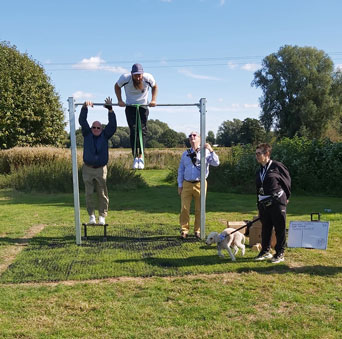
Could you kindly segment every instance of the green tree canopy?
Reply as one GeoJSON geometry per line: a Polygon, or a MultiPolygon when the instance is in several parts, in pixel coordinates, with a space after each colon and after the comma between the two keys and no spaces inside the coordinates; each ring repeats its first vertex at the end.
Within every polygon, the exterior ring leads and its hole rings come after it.
{"type": "Polygon", "coordinates": [[[111,146],[114,148],[120,148],[118,147],[129,148],[130,146],[130,136],[129,127],[122,127],[118,126],[116,131],[114,135],[111,138],[111,146]]]}
{"type": "Polygon", "coordinates": [[[206,137],[207,142],[213,145],[214,143],[215,145],[216,140],[214,132],[210,130],[209,132],[208,130],[207,139],[206,137]]]}
{"type": "Polygon", "coordinates": [[[262,68],[255,72],[252,85],[262,88],[263,94],[260,100],[262,111],[260,119],[267,132],[273,127],[278,135],[292,137],[296,135],[319,138],[322,137],[325,128],[330,120],[336,113],[336,103],[331,92],[332,84],[333,62],[323,51],[310,47],[286,46],[280,48],[278,52],[265,57],[262,63],[262,68]]]}
{"type": "Polygon", "coordinates": [[[229,121],[229,120],[223,122],[219,127],[216,140],[219,145],[229,147],[236,144],[240,143],[240,130],[242,125],[242,121],[238,119],[233,119],[233,121],[229,121]]]}
{"type": "Polygon", "coordinates": [[[156,120],[150,119],[148,121],[148,126],[146,138],[146,147],[159,147],[163,145],[158,144],[158,140],[161,134],[165,131],[169,129],[169,126],[165,123],[157,119],[156,120]]]}
{"type": "Polygon", "coordinates": [[[169,148],[173,148],[179,146],[184,145],[183,140],[184,140],[185,134],[183,133],[178,133],[175,131],[171,129],[166,129],[159,137],[158,142],[162,144],[166,147],[169,148]]]}
{"type": "Polygon", "coordinates": [[[59,98],[43,68],[26,54],[22,54],[13,46],[6,42],[0,42],[0,148],[10,148],[15,146],[34,145],[57,145],[64,141],[64,114],[59,98]]]}
{"type": "Polygon", "coordinates": [[[242,122],[242,125],[240,129],[240,142],[243,144],[249,144],[256,145],[262,142],[265,142],[265,138],[266,134],[264,129],[259,120],[255,119],[247,118],[242,122]]]}

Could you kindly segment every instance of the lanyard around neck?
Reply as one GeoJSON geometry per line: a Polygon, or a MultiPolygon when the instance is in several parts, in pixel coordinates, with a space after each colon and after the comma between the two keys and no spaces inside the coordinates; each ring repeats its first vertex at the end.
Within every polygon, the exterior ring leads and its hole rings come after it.
{"type": "Polygon", "coordinates": [[[264,166],[263,171],[259,171],[261,172],[259,173],[261,182],[263,183],[264,180],[267,172],[270,167],[272,163],[272,160],[270,160],[269,163],[266,168],[264,166]]]}

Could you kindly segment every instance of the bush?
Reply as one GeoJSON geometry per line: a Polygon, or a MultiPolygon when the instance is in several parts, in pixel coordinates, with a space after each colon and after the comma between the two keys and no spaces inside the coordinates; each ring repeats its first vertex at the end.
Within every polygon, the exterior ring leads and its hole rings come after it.
{"type": "Polygon", "coordinates": [[[341,195],[342,189],[342,143],[334,143],[328,140],[309,140],[306,138],[300,138],[296,137],[292,139],[285,138],[274,146],[273,158],[278,159],[284,163],[289,169],[292,179],[292,185],[295,190],[300,191],[305,191],[313,193],[320,193],[322,192],[335,195],[341,195]]]}
{"type": "MultiPolygon", "coordinates": [[[[20,168],[25,166],[36,165],[44,165],[58,161],[62,159],[69,160],[67,161],[71,162],[71,153],[69,149],[58,148],[54,147],[46,147],[43,146],[39,147],[15,147],[11,149],[7,150],[0,150],[0,174],[8,174],[16,171],[20,168]]],[[[82,159],[79,155],[79,161],[82,159]]]]}
{"type": "Polygon", "coordinates": [[[208,179],[208,189],[215,191],[246,193],[255,193],[255,173],[257,168],[257,164],[255,160],[254,149],[253,145],[237,145],[239,146],[234,146],[227,150],[227,154],[220,154],[220,165],[217,167],[210,167],[210,173],[208,179]]]}
{"type": "MultiPolygon", "coordinates": [[[[23,166],[10,174],[1,177],[0,184],[0,188],[11,187],[19,191],[30,192],[34,191],[38,192],[57,193],[55,192],[65,193],[69,193],[73,192],[73,187],[72,166],[70,160],[64,159],[60,159],[54,162],[50,162],[43,164],[23,166]]],[[[139,173],[125,169],[121,164],[111,163],[108,165],[107,182],[107,186],[111,189],[115,188],[126,189],[134,189],[146,186],[146,183],[139,173]]],[[[79,185],[80,190],[84,190],[84,184],[82,178],[82,168],[80,167],[78,171],[79,185]]]]}
{"type": "Polygon", "coordinates": [[[11,186],[12,187],[20,191],[29,192],[33,191],[53,193],[54,192],[58,192],[69,193],[73,191],[72,172],[70,161],[61,158],[59,161],[52,162],[42,165],[32,165],[20,167],[17,171],[9,175],[11,186]]]}
{"type": "MultiPolygon", "coordinates": [[[[320,141],[297,137],[292,139],[286,138],[274,144],[272,158],[282,162],[288,167],[292,180],[292,191],[297,192],[303,192],[335,195],[342,196],[342,143],[333,143],[327,140],[320,141]]],[[[71,151],[67,149],[48,147],[26,147],[0,151],[0,174],[7,174],[0,176],[0,187],[14,187],[20,190],[32,191],[31,190],[54,192],[72,192],[71,151]]],[[[210,174],[208,178],[208,190],[215,191],[250,193],[255,193],[255,175],[258,165],[255,159],[255,148],[250,145],[238,146],[227,148],[220,148],[216,151],[219,155],[221,164],[217,167],[210,167],[210,174]]],[[[132,163],[132,156],[130,150],[110,150],[110,161],[108,167],[108,188],[117,188],[130,189],[142,187],[146,184],[139,174],[130,170],[132,163]]],[[[167,180],[176,184],[177,178],[177,170],[183,149],[161,150],[149,150],[145,155],[145,168],[170,169],[170,173],[167,180]]],[[[82,165],[82,150],[78,150],[78,163],[82,165]]],[[[80,169],[79,172],[79,179],[80,189],[84,188],[80,169]]]]}
{"type": "Polygon", "coordinates": [[[136,171],[128,170],[121,164],[111,162],[108,164],[107,181],[107,185],[108,189],[127,189],[127,190],[140,188],[147,187],[147,185],[145,181],[140,174],[136,171]]]}
{"type": "MultiPolygon", "coordinates": [[[[297,192],[307,192],[313,194],[317,193],[342,196],[342,143],[336,143],[326,140],[309,140],[305,138],[296,137],[292,139],[286,138],[273,145],[272,158],[285,164],[289,169],[292,181],[292,191],[297,192]]],[[[259,166],[255,160],[254,147],[249,145],[232,147],[229,155],[223,162],[220,155],[221,164],[218,168],[211,167],[208,182],[212,190],[230,192],[255,193],[255,173],[259,166]]]]}

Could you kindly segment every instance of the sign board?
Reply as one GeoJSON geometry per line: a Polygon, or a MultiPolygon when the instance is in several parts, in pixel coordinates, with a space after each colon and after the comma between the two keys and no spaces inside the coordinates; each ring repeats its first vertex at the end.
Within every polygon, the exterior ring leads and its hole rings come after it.
{"type": "Polygon", "coordinates": [[[327,243],[329,226],[329,222],[315,221],[291,221],[290,223],[288,237],[288,247],[299,247],[308,248],[323,249],[327,249],[327,243]]]}

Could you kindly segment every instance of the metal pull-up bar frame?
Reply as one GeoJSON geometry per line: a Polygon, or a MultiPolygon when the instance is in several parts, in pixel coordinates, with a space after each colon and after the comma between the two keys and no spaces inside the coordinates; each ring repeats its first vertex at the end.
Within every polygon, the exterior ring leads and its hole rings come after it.
{"type": "MultiPolygon", "coordinates": [[[[72,161],[73,181],[74,205],[74,211],[76,234],[76,244],[81,246],[81,232],[80,209],[79,186],[77,158],[76,133],[75,113],[77,106],[81,106],[85,103],[76,103],[73,97],[68,97],[69,110],[70,132],[72,161]]],[[[170,106],[195,106],[199,108],[200,114],[200,125],[201,147],[200,153],[201,155],[201,185],[200,189],[201,205],[201,218],[200,235],[202,240],[205,239],[205,201],[206,197],[205,190],[205,176],[206,172],[205,155],[205,148],[204,148],[206,132],[206,98],[201,98],[199,103],[189,104],[158,104],[153,107],[170,106]]],[[[104,106],[106,103],[92,103],[93,106],[104,106]]],[[[117,104],[111,104],[111,106],[120,106],[117,104]]]]}

